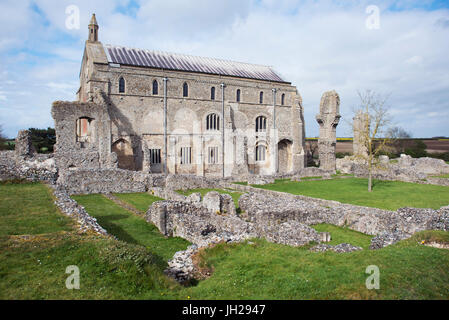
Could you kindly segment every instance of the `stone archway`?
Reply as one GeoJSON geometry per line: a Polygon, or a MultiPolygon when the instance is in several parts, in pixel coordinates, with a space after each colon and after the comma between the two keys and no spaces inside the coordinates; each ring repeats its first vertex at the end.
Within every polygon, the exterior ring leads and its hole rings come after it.
{"type": "Polygon", "coordinates": [[[117,155],[118,163],[118,167],[122,169],[131,170],[136,170],[136,166],[135,165],[133,149],[132,148],[131,143],[124,139],[120,139],[118,140],[112,144],[112,152],[115,152],[117,155]]]}
{"type": "Polygon", "coordinates": [[[278,171],[281,175],[282,174],[288,173],[292,171],[292,141],[291,141],[287,139],[282,139],[278,144],[278,171]]]}

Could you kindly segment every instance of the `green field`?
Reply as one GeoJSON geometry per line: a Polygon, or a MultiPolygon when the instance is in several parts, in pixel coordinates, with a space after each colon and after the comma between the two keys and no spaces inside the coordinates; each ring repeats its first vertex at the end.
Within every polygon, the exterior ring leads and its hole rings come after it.
{"type": "MultiPolygon", "coordinates": [[[[154,226],[145,222],[143,218],[128,211],[101,195],[91,195],[75,197],[98,222],[120,240],[115,240],[91,233],[79,234],[72,221],[61,215],[55,206],[49,189],[43,184],[10,184],[0,186],[0,299],[449,299],[449,250],[432,248],[421,244],[422,240],[449,243],[449,232],[435,231],[422,232],[409,239],[380,250],[368,250],[371,236],[343,228],[324,224],[312,226],[319,231],[329,231],[332,236],[332,244],[347,242],[365,249],[352,253],[338,254],[333,252],[315,253],[308,250],[310,246],[292,247],[270,243],[257,238],[240,244],[221,244],[201,251],[199,257],[200,267],[211,270],[212,276],[189,287],[183,287],[164,275],[167,260],[178,250],[183,250],[188,244],[185,240],[162,237],[154,226]],[[66,275],[65,268],[70,265],[77,265],[80,270],[80,290],[68,290],[65,286],[66,275]],[[366,268],[370,265],[377,265],[380,270],[380,290],[369,290],[365,288],[366,268]],[[35,223],[47,222],[38,228],[35,223]]],[[[148,199],[147,195],[123,197],[123,201],[135,202],[135,198],[148,199]]]]}
{"type": "Polygon", "coordinates": [[[359,178],[346,178],[340,179],[292,182],[288,180],[282,181],[277,180],[275,183],[263,185],[253,185],[253,187],[278,191],[285,192],[293,194],[338,201],[344,203],[391,210],[396,210],[402,207],[406,207],[429,208],[438,209],[449,204],[449,187],[434,185],[418,184],[394,181],[386,181],[374,180],[372,193],[367,191],[367,179],[359,178]]]}
{"type": "Polygon", "coordinates": [[[128,203],[134,207],[139,211],[142,213],[146,213],[149,207],[153,202],[157,201],[162,200],[161,198],[154,196],[151,195],[147,193],[127,193],[121,194],[115,193],[114,196],[115,196],[121,200],[128,203]]]}

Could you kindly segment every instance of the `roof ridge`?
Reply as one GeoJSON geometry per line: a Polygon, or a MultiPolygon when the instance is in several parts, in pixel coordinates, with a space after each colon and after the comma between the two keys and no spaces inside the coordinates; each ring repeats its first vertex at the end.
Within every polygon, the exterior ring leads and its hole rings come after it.
{"type": "Polygon", "coordinates": [[[195,55],[191,54],[180,53],[168,51],[158,50],[153,50],[134,47],[122,46],[120,45],[106,44],[103,46],[108,47],[116,47],[134,50],[149,51],[149,52],[160,53],[176,55],[181,56],[196,57],[194,58],[210,59],[223,61],[236,63],[241,64],[245,64],[253,66],[267,67],[273,70],[274,67],[271,65],[258,64],[254,63],[238,61],[229,59],[216,58],[204,56],[195,55]]]}
{"type": "Polygon", "coordinates": [[[231,76],[268,81],[281,82],[289,83],[271,66],[231,60],[186,54],[157,50],[144,49],[115,45],[105,44],[104,47],[108,62],[129,65],[169,69],[173,70],[197,72],[231,76]]]}

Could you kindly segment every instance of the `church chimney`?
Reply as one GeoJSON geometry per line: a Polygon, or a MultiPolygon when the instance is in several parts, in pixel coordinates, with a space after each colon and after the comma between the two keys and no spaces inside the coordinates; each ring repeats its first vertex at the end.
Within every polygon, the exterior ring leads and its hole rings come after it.
{"type": "Polygon", "coordinates": [[[88,24],[89,33],[88,37],[88,41],[93,42],[97,42],[98,40],[98,31],[99,27],[96,20],[95,14],[93,14],[89,25],[88,24]]]}

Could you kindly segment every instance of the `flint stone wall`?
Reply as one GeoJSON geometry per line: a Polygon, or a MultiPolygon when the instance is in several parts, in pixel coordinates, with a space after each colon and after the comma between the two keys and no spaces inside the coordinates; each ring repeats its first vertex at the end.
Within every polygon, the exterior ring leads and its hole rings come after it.
{"type": "Polygon", "coordinates": [[[288,221],[280,223],[276,221],[266,220],[255,223],[243,220],[235,214],[235,206],[230,195],[220,194],[216,192],[208,192],[202,202],[189,202],[168,200],[153,203],[146,215],[146,220],[155,224],[162,233],[167,236],[178,236],[188,240],[201,247],[211,243],[237,241],[257,237],[264,238],[271,242],[295,246],[303,245],[313,241],[320,242],[321,238],[320,234],[313,229],[296,221],[288,221]]]}
{"type": "Polygon", "coordinates": [[[0,181],[16,179],[25,179],[31,181],[48,181],[52,182],[56,181],[57,175],[57,170],[54,159],[52,154],[35,154],[27,156],[17,156],[16,151],[0,151],[0,181]]]}
{"type": "Polygon", "coordinates": [[[164,177],[161,175],[152,175],[139,172],[120,169],[87,169],[67,170],[62,173],[58,179],[58,183],[64,186],[69,194],[113,193],[145,192],[154,187],[160,187],[164,185],[164,177]]]}
{"type": "MultiPolygon", "coordinates": [[[[437,175],[449,173],[449,165],[442,161],[444,160],[425,157],[421,158],[413,158],[403,154],[399,159],[397,163],[392,163],[383,158],[381,159],[381,165],[373,170],[373,176],[375,179],[386,180],[393,180],[418,183],[427,183],[443,185],[449,185],[449,179],[442,178],[428,177],[428,175],[437,175]]],[[[337,169],[344,173],[354,174],[357,177],[365,177],[368,175],[368,171],[362,160],[351,157],[346,157],[342,159],[337,159],[337,169]]]]}
{"type": "Polygon", "coordinates": [[[294,221],[307,225],[322,223],[327,223],[339,226],[346,226],[351,229],[370,235],[376,235],[386,232],[394,232],[399,231],[411,235],[416,232],[426,230],[449,230],[449,206],[441,208],[437,210],[429,209],[403,208],[397,210],[396,212],[374,208],[370,208],[340,203],[336,201],[323,200],[300,196],[295,196],[273,191],[260,189],[260,191],[252,192],[242,195],[239,201],[240,208],[248,215],[249,221],[259,224],[276,223],[280,224],[285,222],[294,221]]]}

